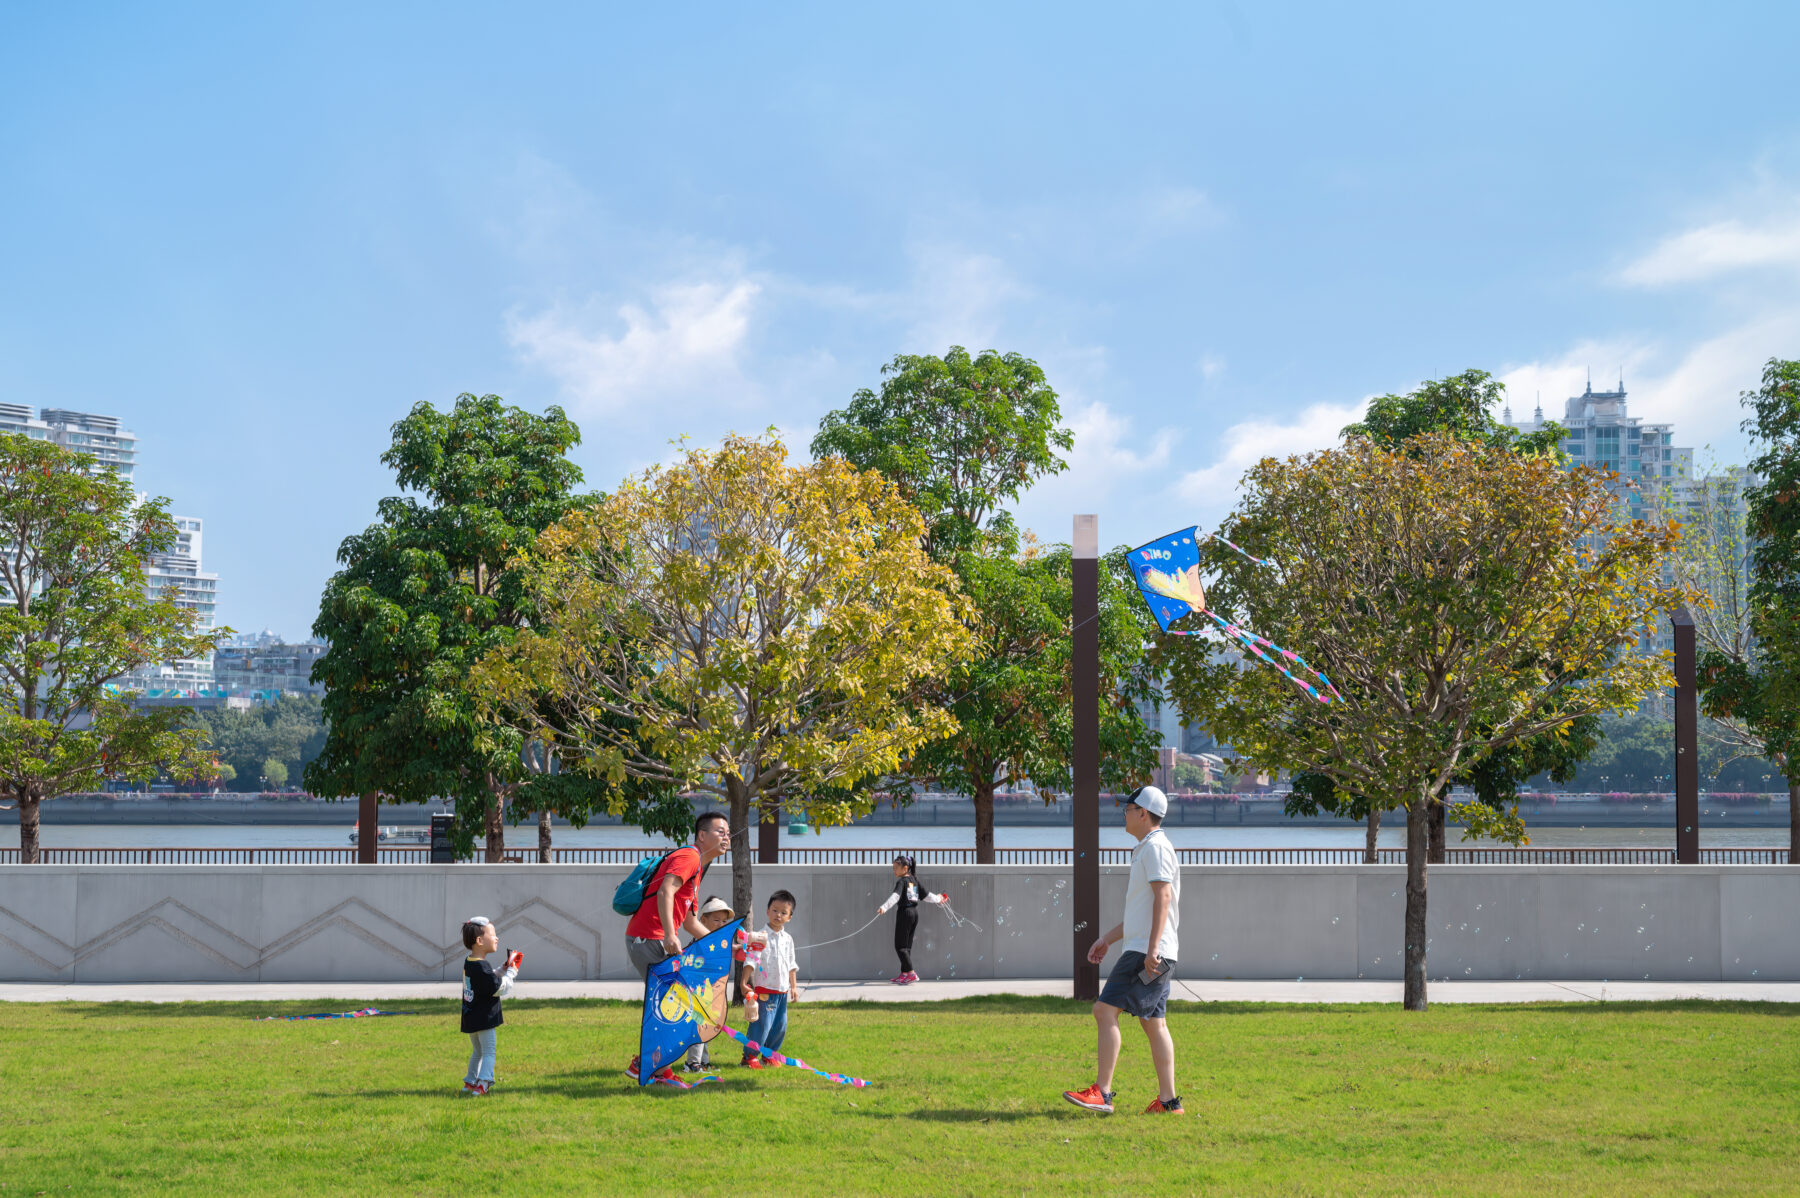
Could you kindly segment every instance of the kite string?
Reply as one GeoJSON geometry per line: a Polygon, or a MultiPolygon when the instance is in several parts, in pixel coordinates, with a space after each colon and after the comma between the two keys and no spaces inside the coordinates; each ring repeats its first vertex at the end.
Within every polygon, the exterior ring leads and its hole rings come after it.
{"type": "Polygon", "coordinates": [[[861,927],[850,933],[831,940],[796,947],[796,952],[822,947],[850,939],[866,930],[880,920],[883,913],[879,912],[861,927]]]}

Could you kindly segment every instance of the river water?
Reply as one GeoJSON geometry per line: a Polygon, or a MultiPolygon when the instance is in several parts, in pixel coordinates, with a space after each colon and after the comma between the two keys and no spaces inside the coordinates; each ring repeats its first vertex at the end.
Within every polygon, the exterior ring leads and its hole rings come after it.
{"type": "MultiPolygon", "coordinates": [[[[44,848],[143,847],[225,848],[336,847],[349,845],[347,825],[74,825],[42,825],[44,848]]],[[[1170,827],[1170,839],[1179,848],[1361,847],[1364,832],[1355,826],[1198,827],[1170,827]]],[[[832,828],[795,836],[782,829],[781,846],[796,848],[973,848],[974,828],[966,826],[909,825],[832,828]]],[[[1667,826],[1652,828],[1542,828],[1531,832],[1530,844],[1541,847],[1634,847],[1674,849],[1674,829],[1667,826]]],[[[615,847],[669,844],[637,829],[615,826],[580,828],[556,827],[552,844],[561,847],[615,847]]],[[[1702,827],[1702,847],[1787,847],[1789,834],[1786,828],[1702,827]]],[[[1072,833],[1068,827],[1000,827],[995,830],[998,848],[1069,847],[1072,833]]],[[[536,849],[536,824],[508,828],[508,847],[536,849]]],[[[1121,827],[1100,828],[1101,847],[1129,847],[1133,841],[1121,827]]],[[[1404,826],[1381,828],[1378,839],[1382,847],[1404,847],[1404,826]]],[[[0,838],[14,842],[17,833],[0,822],[0,838]]],[[[1459,830],[1452,828],[1448,844],[1461,844],[1459,830]]]]}

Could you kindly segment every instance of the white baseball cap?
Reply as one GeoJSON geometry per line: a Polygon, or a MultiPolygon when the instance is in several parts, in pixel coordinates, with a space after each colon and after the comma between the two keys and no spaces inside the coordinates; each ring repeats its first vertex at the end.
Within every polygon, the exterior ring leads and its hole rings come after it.
{"type": "Polygon", "coordinates": [[[1168,801],[1165,793],[1155,786],[1144,786],[1133,792],[1127,800],[1128,804],[1136,805],[1149,813],[1161,818],[1165,816],[1168,808],[1168,801]]]}

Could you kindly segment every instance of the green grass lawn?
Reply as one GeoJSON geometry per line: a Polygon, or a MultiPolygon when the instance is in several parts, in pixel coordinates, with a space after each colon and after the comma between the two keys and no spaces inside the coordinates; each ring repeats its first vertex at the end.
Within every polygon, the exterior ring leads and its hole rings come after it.
{"type": "Polygon", "coordinates": [[[1052,999],[980,999],[942,1004],[796,1005],[787,1048],[813,1064],[871,1079],[860,1091],[789,1069],[717,1069],[722,1080],[690,1092],[634,1087],[621,1071],[636,1041],[637,1008],[621,1003],[508,1001],[499,1040],[499,1087],[485,1100],[456,1096],[468,1052],[450,1002],[378,1004],[426,1012],[417,1018],[255,1023],[254,1015],[349,1009],[368,1004],[0,1005],[0,1194],[196,1192],[740,1194],[1237,1193],[1699,1193],[1800,1192],[1800,1010],[1779,1005],[1702,1003],[1437,1008],[1415,1017],[1393,1008],[1176,1004],[1171,1014],[1187,1118],[1141,1116],[1155,1089],[1142,1034],[1127,1026],[1117,1115],[1099,1118],[1063,1103],[1059,1092],[1091,1081],[1093,1026],[1085,1005],[1052,999]]]}

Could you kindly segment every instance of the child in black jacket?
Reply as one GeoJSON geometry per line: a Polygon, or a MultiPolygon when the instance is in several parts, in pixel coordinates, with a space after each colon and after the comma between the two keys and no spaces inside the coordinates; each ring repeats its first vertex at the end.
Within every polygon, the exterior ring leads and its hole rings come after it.
{"type": "Polygon", "coordinates": [[[471,953],[465,961],[462,993],[461,1030],[470,1036],[472,1051],[462,1091],[463,1096],[486,1096],[493,1086],[497,1028],[503,1023],[500,1000],[510,993],[522,962],[522,952],[509,952],[503,971],[498,973],[485,958],[498,949],[497,931],[486,917],[474,916],[462,926],[462,940],[471,953]]]}
{"type": "Polygon", "coordinates": [[[898,904],[894,943],[902,972],[890,981],[897,985],[908,985],[919,980],[910,955],[918,918],[917,909],[919,903],[943,904],[947,895],[927,891],[921,884],[916,872],[916,858],[898,854],[893,860],[893,872],[896,879],[894,890],[878,909],[878,916],[898,904]]]}

